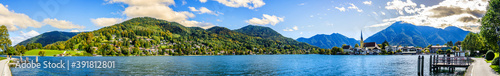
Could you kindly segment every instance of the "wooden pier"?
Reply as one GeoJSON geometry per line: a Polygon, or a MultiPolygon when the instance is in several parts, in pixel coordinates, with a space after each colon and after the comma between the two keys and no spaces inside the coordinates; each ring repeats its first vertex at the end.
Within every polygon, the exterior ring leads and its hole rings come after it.
{"type": "MultiPolygon", "coordinates": [[[[444,55],[430,55],[429,62],[429,73],[438,72],[443,69],[448,69],[448,72],[454,72],[457,66],[458,67],[462,67],[467,69],[471,64],[472,62],[470,57],[457,56],[453,57],[448,56],[444,55]]],[[[424,56],[418,56],[418,74],[419,76],[423,76],[424,73],[423,69],[424,63],[424,56]]]]}

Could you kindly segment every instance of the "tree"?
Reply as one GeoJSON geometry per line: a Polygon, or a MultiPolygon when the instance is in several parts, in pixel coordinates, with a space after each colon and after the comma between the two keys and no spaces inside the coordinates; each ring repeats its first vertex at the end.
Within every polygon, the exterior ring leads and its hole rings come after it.
{"type": "MultiPolygon", "coordinates": [[[[463,42],[462,43],[462,48],[473,51],[478,50],[479,50],[484,46],[482,38],[478,34],[474,33],[470,32],[472,33],[467,34],[467,35],[463,42]]],[[[481,52],[484,53],[486,52],[481,52]]]]}
{"type": "Polygon", "coordinates": [[[480,32],[482,36],[483,36],[486,41],[487,44],[494,50],[498,50],[499,48],[497,44],[498,41],[500,40],[499,35],[496,31],[498,30],[496,29],[500,29],[500,0],[490,0],[489,3],[488,9],[486,13],[482,18],[481,21],[480,32]]]}
{"type": "Polygon", "coordinates": [[[8,53],[7,52],[6,50],[9,48],[7,47],[10,47],[12,43],[10,39],[9,40],[9,35],[8,30],[6,26],[2,25],[1,27],[0,25],[0,51],[1,49],[4,53],[8,53]]]}
{"type": "Polygon", "coordinates": [[[23,54],[26,52],[26,47],[23,45],[19,45],[15,46],[16,50],[20,53],[23,54]]]}
{"type": "Polygon", "coordinates": [[[45,56],[45,52],[46,51],[42,50],[40,51],[39,51],[38,55],[41,56],[45,56]]]}
{"type": "Polygon", "coordinates": [[[382,44],[382,49],[385,49],[386,46],[390,46],[388,42],[385,40],[384,41],[382,44]]]}
{"type": "Polygon", "coordinates": [[[359,47],[359,45],[357,44],[355,44],[355,48],[359,47]]]}
{"type": "Polygon", "coordinates": [[[452,41],[450,41],[445,44],[448,46],[454,46],[452,41]]]}

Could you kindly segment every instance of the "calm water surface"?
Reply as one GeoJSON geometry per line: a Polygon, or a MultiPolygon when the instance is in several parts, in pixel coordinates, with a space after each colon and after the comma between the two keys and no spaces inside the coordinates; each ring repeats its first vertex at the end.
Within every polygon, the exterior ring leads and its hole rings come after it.
{"type": "MultiPolygon", "coordinates": [[[[17,68],[11,67],[11,70],[14,76],[23,75],[344,75],[377,75],[377,76],[381,75],[385,76],[390,75],[394,75],[398,76],[405,75],[417,75],[417,55],[387,55],[383,56],[379,55],[238,55],[236,56],[156,56],[134,57],[39,57],[39,61],[45,61],[58,62],[62,60],[66,63],[67,60],[72,61],[100,61],[104,60],[117,62],[115,68],[109,69],[78,69],[74,68],[66,69],[35,69],[17,68]]],[[[428,65],[426,65],[425,73],[428,74],[428,65]]],[[[34,57],[30,57],[30,59],[34,59],[34,57]]]]}

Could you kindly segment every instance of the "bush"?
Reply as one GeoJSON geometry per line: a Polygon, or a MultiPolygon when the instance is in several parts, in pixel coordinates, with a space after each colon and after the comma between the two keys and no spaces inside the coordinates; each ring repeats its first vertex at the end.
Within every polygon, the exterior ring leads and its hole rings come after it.
{"type": "Polygon", "coordinates": [[[490,50],[490,51],[487,52],[485,58],[487,60],[492,60],[495,56],[494,52],[490,50]]]}
{"type": "Polygon", "coordinates": [[[491,65],[499,65],[499,61],[498,61],[500,57],[496,57],[496,59],[495,57],[491,63],[493,64],[491,65]]]}

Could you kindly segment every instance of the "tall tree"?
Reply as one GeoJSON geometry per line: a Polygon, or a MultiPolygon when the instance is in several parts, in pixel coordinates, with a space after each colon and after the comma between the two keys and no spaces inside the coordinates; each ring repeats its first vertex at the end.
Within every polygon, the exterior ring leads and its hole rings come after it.
{"type": "Polygon", "coordinates": [[[490,0],[489,3],[488,10],[485,15],[485,16],[482,17],[481,21],[480,32],[482,36],[483,36],[486,41],[486,42],[489,46],[490,47],[494,50],[498,50],[499,46],[498,48],[497,41],[499,41],[500,40],[499,35],[499,33],[497,33],[497,30],[500,29],[500,0],[490,0]]]}
{"type": "Polygon", "coordinates": [[[483,41],[482,39],[481,41],[481,36],[477,34],[471,32],[471,33],[468,34],[462,43],[462,47],[465,49],[473,51],[475,51],[479,50],[484,46],[483,41]]]}
{"type": "Polygon", "coordinates": [[[10,39],[9,40],[9,35],[8,30],[6,26],[2,25],[1,27],[0,25],[0,50],[3,50],[1,51],[6,52],[7,48],[11,46],[12,43],[10,39]]]}

